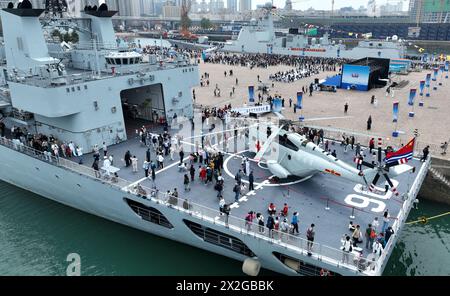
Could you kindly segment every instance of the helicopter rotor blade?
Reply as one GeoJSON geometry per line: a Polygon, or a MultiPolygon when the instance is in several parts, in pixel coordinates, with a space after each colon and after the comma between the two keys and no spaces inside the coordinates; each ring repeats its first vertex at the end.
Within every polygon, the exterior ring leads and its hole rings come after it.
{"type": "Polygon", "coordinates": [[[387,173],[384,173],[383,175],[391,188],[394,188],[394,186],[387,173]]]}
{"type": "Polygon", "coordinates": [[[370,163],[363,161],[361,164],[367,167],[372,168],[372,169],[376,167],[376,166],[371,163],[370,163]]]}
{"type": "Polygon", "coordinates": [[[372,186],[373,184],[375,186],[377,183],[380,177],[380,175],[381,174],[377,173],[374,178],[372,182],[372,186]]]}
{"type": "Polygon", "coordinates": [[[382,159],[382,151],[381,147],[378,147],[378,163],[382,164],[381,163],[382,159]]]}

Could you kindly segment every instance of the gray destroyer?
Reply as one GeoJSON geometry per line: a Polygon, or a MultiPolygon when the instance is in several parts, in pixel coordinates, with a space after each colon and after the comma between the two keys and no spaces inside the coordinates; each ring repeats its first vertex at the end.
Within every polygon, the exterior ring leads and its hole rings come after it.
{"type": "Polygon", "coordinates": [[[341,41],[337,44],[329,39],[328,33],[318,39],[312,38],[310,42],[308,36],[297,30],[291,30],[285,36],[276,37],[271,8],[266,6],[262,10],[264,15],[257,20],[253,19],[250,24],[242,27],[236,40],[228,40],[223,46],[222,51],[246,53],[259,53],[304,56],[357,59],[369,57],[395,59],[403,58],[406,53],[406,48],[402,42],[398,38],[394,37],[392,41],[378,40],[366,40],[360,41],[356,47],[348,49],[341,41]]]}

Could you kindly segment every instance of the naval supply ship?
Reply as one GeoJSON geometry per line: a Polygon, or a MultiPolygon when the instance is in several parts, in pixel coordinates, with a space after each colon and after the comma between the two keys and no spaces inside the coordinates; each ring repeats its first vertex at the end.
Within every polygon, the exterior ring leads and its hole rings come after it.
{"type": "MultiPolygon", "coordinates": [[[[116,13],[103,6],[96,8],[87,7],[80,18],[57,17],[34,8],[24,0],[18,9],[11,4],[0,12],[4,39],[4,57],[2,82],[1,121],[6,127],[0,140],[0,179],[41,196],[88,213],[153,234],[193,246],[244,262],[243,269],[247,274],[256,275],[261,267],[286,275],[319,275],[323,274],[363,276],[381,275],[426,175],[430,162],[412,158],[408,163],[416,169],[393,178],[398,195],[391,191],[369,192],[366,186],[338,177],[354,170],[343,162],[353,162],[354,152],[347,153],[343,146],[333,145],[339,160],[296,133],[283,136],[285,151],[299,151],[305,155],[304,162],[314,167],[315,159],[327,169],[305,178],[290,177],[277,180],[263,163],[250,162],[248,168],[254,171],[255,189],[243,192],[236,202],[232,189],[235,183],[235,174],[242,166],[242,161],[260,151],[256,148],[273,137],[265,133],[257,134],[257,145],[253,133],[248,132],[251,122],[246,118],[204,121],[192,102],[191,89],[199,83],[198,65],[181,53],[176,55],[157,50],[144,61],[139,54],[120,47],[116,43],[111,18],[116,13]],[[174,195],[174,187],[182,188],[184,172],[178,161],[166,156],[153,179],[144,176],[142,167],[144,158],[158,159],[150,141],[142,138],[143,125],[149,134],[169,134],[186,153],[202,151],[199,147],[215,147],[223,157],[223,195],[231,213],[222,215],[213,185],[195,180],[190,184],[191,190],[174,195]],[[343,234],[349,234],[348,225],[350,220],[364,229],[376,216],[382,221],[382,213],[389,209],[389,224],[394,232],[386,243],[383,252],[376,253],[356,246],[350,254],[341,250],[343,234]],[[298,212],[300,234],[296,234],[268,228],[243,218],[251,211],[266,216],[270,202],[277,207],[276,214],[287,204],[289,210],[282,213],[290,220],[294,211],[298,212]],[[79,40],[73,44],[55,41],[51,33],[65,28],[78,32],[79,40]],[[91,166],[100,148],[115,159],[97,170],[91,166]],[[128,150],[138,157],[137,173],[121,160],[128,150]],[[305,237],[310,223],[315,223],[315,237],[313,242],[305,237]],[[57,148],[63,143],[74,153],[57,148]],[[338,162],[343,169],[330,170],[338,162]]],[[[325,129],[325,138],[339,140],[341,133],[325,129]]],[[[354,134],[361,143],[367,143],[372,135],[354,134]]],[[[286,173],[290,168],[271,163],[277,170],[286,173]]],[[[244,176],[242,182],[249,184],[248,178],[244,176]]]]}
{"type": "Polygon", "coordinates": [[[356,47],[349,49],[348,50],[341,40],[337,44],[330,40],[328,32],[318,39],[312,37],[310,42],[308,36],[302,32],[297,28],[290,30],[285,36],[277,37],[275,31],[272,12],[274,8],[270,5],[267,5],[262,8],[262,16],[257,19],[252,19],[250,24],[242,27],[236,39],[227,41],[223,44],[222,51],[245,53],[253,53],[274,54],[304,56],[338,58],[359,59],[369,57],[394,59],[403,58],[406,53],[406,48],[402,42],[398,37],[394,36],[392,41],[380,40],[367,40],[359,41],[356,47]]]}

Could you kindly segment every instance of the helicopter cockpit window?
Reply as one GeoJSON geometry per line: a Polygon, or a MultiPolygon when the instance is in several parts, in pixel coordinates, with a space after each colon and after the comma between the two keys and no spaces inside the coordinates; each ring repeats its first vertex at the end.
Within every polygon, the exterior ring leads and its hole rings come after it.
{"type": "Polygon", "coordinates": [[[293,142],[288,139],[287,134],[283,134],[285,135],[279,135],[279,144],[289,149],[296,151],[300,150],[299,149],[293,142]]]}

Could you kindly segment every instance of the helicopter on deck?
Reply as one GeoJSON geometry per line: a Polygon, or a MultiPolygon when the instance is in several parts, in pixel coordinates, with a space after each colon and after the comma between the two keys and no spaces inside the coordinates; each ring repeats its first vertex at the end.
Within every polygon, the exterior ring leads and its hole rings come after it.
{"type": "MultiPolygon", "coordinates": [[[[283,124],[279,127],[271,124],[264,126],[264,124],[261,124],[249,130],[249,140],[254,144],[251,150],[256,153],[254,160],[267,166],[268,170],[278,179],[285,179],[290,176],[294,176],[302,178],[310,177],[319,173],[324,173],[328,174],[362,184],[366,184],[369,190],[376,191],[376,185],[382,175],[385,178],[393,192],[397,194],[396,190],[390,178],[414,169],[412,166],[405,164],[404,158],[388,162],[382,160],[382,148],[378,147],[378,163],[369,163],[362,160],[358,160],[362,166],[368,167],[367,169],[359,170],[334,156],[330,152],[323,149],[314,143],[305,136],[289,129],[289,124],[283,124]],[[369,186],[368,180],[372,180],[369,186]]],[[[401,151],[407,146],[398,149],[401,151]]]]}

